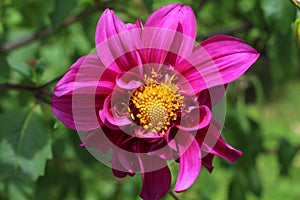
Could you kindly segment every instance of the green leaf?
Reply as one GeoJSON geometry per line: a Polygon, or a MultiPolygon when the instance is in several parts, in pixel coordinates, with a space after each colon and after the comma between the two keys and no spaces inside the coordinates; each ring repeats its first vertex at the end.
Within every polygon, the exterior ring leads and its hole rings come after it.
{"type": "Polygon", "coordinates": [[[23,62],[16,62],[10,59],[9,58],[8,62],[10,66],[10,68],[18,73],[24,77],[28,79],[31,79],[32,71],[32,67],[30,67],[27,63],[23,62]]]}
{"type": "Polygon", "coordinates": [[[28,200],[32,199],[34,192],[34,190],[33,183],[29,182],[19,179],[10,179],[10,180],[6,182],[7,188],[7,193],[8,199],[27,200],[28,200]]]}
{"type": "Polygon", "coordinates": [[[235,175],[237,176],[233,177],[229,185],[228,194],[228,199],[233,200],[246,200],[246,194],[244,185],[242,180],[239,176],[235,175]]]}
{"type": "Polygon", "coordinates": [[[285,35],[289,33],[291,27],[291,23],[292,23],[296,15],[295,8],[288,0],[261,0],[261,7],[267,23],[270,28],[271,29],[276,32],[280,33],[281,35],[285,35]]]}
{"type": "Polygon", "coordinates": [[[4,55],[0,55],[0,67],[1,65],[0,70],[0,80],[5,79],[7,79],[9,76],[9,69],[7,61],[5,56],[4,55]]]}
{"type": "Polygon", "coordinates": [[[257,166],[252,166],[254,167],[250,168],[250,171],[246,172],[249,174],[247,174],[248,182],[250,189],[257,197],[260,197],[262,194],[262,186],[259,176],[260,178],[259,173],[256,167],[257,166]]]}
{"type": "Polygon", "coordinates": [[[277,87],[283,85],[286,81],[286,80],[296,76],[298,69],[297,51],[295,43],[292,37],[292,32],[288,35],[284,36],[275,34],[271,37],[271,41],[269,45],[268,46],[268,52],[270,59],[271,73],[273,81],[273,82],[277,87]]]}
{"type": "Polygon", "coordinates": [[[144,3],[147,8],[148,11],[152,11],[153,1],[154,0],[143,0],[144,3]]]}
{"type": "Polygon", "coordinates": [[[49,130],[45,122],[33,108],[31,110],[23,109],[14,110],[0,115],[0,169],[1,167],[0,175],[0,179],[17,177],[26,180],[35,181],[40,176],[44,174],[44,172],[46,161],[52,157],[50,137],[49,136],[49,130]]]}
{"type": "Polygon", "coordinates": [[[70,15],[72,11],[75,7],[77,3],[77,0],[70,0],[66,1],[60,0],[55,0],[55,7],[53,11],[50,15],[51,22],[53,27],[56,28],[58,28],[65,19],[70,15]]]}
{"type": "Polygon", "coordinates": [[[280,163],[280,174],[283,175],[288,175],[290,167],[292,163],[294,157],[295,157],[297,150],[287,139],[283,138],[281,138],[279,142],[278,150],[277,154],[279,163],[280,163]]]}

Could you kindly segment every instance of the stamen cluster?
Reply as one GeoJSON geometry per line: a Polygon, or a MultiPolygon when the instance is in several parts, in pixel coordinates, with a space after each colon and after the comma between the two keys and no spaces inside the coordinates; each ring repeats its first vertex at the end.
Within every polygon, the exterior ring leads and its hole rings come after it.
{"type": "Polygon", "coordinates": [[[161,132],[163,135],[169,127],[174,121],[178,120],[180,107],[182,106],[183,99],[182,95],[177,93],[179,88],[169,80],[167,84],[163,83],[158,84],[157,82],[152,79],[150,79],[147,84],[143,85],[138,88],[131,94],[131,98],[129,104],[129,109],[130,118],[139,125],[144,128],[144,132],[149,131],[156,133],[157,132],[161,132]]]}

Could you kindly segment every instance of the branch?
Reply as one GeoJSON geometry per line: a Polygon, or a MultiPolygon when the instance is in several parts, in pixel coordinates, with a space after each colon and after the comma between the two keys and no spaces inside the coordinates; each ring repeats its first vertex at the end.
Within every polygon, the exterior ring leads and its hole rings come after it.
{"type": "MultiPolygon", "coordinates": [[[[0,48],[0,53],[5,53],[29,43],[33,41],[50,35],[55,31],[51,26],[49,26],[39,31],[26,36],[17,40],[9,42],[4,43],[0,48]]],[[[101,10],[103,8],[103,4],[101,7],[99,4],[94,5],[96,6],[87,9],[76,15],[72,16],[71,16],[64,20],[63,23],[59,26],[58,30],[61,29],[65,28],[70,25],[92,14],[97,11],[101,10]]]]}

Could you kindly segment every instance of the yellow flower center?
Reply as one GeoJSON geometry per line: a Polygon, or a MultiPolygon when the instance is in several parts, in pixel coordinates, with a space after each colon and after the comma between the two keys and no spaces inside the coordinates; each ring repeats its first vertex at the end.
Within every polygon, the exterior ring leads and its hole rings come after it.
{"type": "Polygon", "coordinates": [[[131,95],[129,106],[129,113],[132,120],[144,128],[144,132],[149,131],[156,133],[156,132],[160,132],[165,135],[165,132],[172,123],[178,119],[179,115],[179,110],[182,104],[183,100],[183,96],[177,93],[178,87],[171,83],[172,77],[167,84],[163,83],[157,84],[153,79],[149,79],[148,83],[137,88],[131,95]]]}

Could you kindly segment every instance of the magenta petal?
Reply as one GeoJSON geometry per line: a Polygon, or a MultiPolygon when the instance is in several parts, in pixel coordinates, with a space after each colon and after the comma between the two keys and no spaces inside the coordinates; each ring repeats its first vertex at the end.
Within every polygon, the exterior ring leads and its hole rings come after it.
{"type": "Polygon", "coordinates": [[[123,178],[123,176],[129,174],[133,175],[135,171],[133,165],[136,165],[138,162],[137,158],[130,152],[125,151],[117,149],[114,149],[111,162],[112,162],[112,166],[115,177],[116,176],[120,178],[123,178]]]}
{"type": "Polygon", "coordinates": [[[212,163],[214,156],[214,155],[209,153],[205,155],[202,159],[202,164],[210,173],[212,172],[214,168],[212,164],[212,163]]]}
{"type": "Polygon", "coordinates": [[[196,20],[193,11],[189,6],[185,6],[177,4],[171,4],[163,7],[159,9],[150,16],[146,22],[145,25],[142,36],[142,43],[145,50],[144,55],[146,58],[147,63],[159,63],[167,65],[169,64],[174,66],[178,63],[185,57],[191,54],[193,49],[196,35],[196,20]]]}
{"type": "Polygon", "coordinates": [[[219,85],[224,85],[237,79],[256,61],[259,56],[255,49],[248,45],[243,41],[237,38],[229,36],[222,35],[220,36],[216,36],[206,40],[196,47],[192,54],[188,57],[186,61],[181,62],[175,69],[180,73],[187,79],[189,84],[193,87],[195,93],[219,85]]]}
{"type": "Polygon", "coordinates": [[[202,150],[220,157],[225,159],[231,162],[235,162],[237,159],[241,157],[242,153],[241,151],[234,148],[224,141],[224,140],[219,132],[219,131],[215,126],[211,124],[208,130],[208,134],[205,139],[203,144],[202,145],[202,150]]]}
{"type": "Polygon", "coordinates": [[[119,127],[125,126],[131,124],[132,122],[126,115],[122,116],[118,116],[115,114],[113,112],[112,107],[111,109],[112,104],[111,100],[112,96],[110,94],[105,100],[103,105],[103,109],[101,110],[99,110],[99,115],[102,122],[106,124],[105,125],[111,128],[116,130],[120,128],[119,127]]]}
{"type": "Polygon", "coordinates": [[[109,94],[112,92],[115,85],[114,80],[117,75],[117,73],[111,70],[104,67],[100,61],[98,56],[92,54],[90,55],[84,56],[80,58],[72,65],[70,69],[57,84],[54,90],[54,94],[59,97],[64,95],[77,94],[109,94]]]}
{"type": "Polygon", "coordinates": [[[54,95],[51,101],[53,112],[64,124],[70,128],[83,131],[93,130],[100,127],[97,111],[102,108],[104,100],[107,94],[111,93],[113,91],[115,84],[113,81],[117,74],[109,69],[103,67],[97,55],[88,55],[77,60],[71,67],[69,71],[57,84],[54,90],[54,95]],[[110,74],[111,77],[101,76],[105,74],[110,74]]]}
{"type": "Polygon", "coordinates": [[[125,31],[142,28],[142,24],[140,20],[137,20],[136,24],[126,24],[119,18],[115,15],[113,10],[107,9],[106,9],[101,16],[99,20],[96,28],[95,39],[96,46],[105,41],[109,38],[117,34],[121,33],[125,31]]]}
{"type": "Polygon", "coordinates": [[[141,23],[138,19],[136,25],[130,24],[127,25],[122,22],[122,20],[117,17],[112,10],[106,9],[100,18],[96,30],[96,34],[95,38],[96,44],[96,48],[101,61],[105,66],[109,66],[113,65],[118,66],[121,71],[127,71],[134,67],[141,65],[141,59],[137,49],[140,49],[141,43],[141,23]]]}
{"type": "Polygon", "coordinates": [[[70,128],[74,130],[76,130],[76,128],[73,117],[72,108],[72,97],[71,95],[67,95],[62,97],[58,97],[54,95],[51,100],[52,111],[57,118],[65,125],[70,128]]]}
{"type": "Polygon", "coordinates": [[[52,111],[59,120],[68,127],[74,130],[85,131],[92,130],[96,129],[100,127],[99,120],[96,112],[103,104],[103,100],[100,96],[95,102],[95,95],[66,95],[59,97],[54,95],[51,100],[52,111]],[[77,103],[82,102],[84,103],[77,103]]]}
{"type": "Polygon", "coordinates": [[[188,113],[186,116],[182,116],[182,118],[179,125],[177,127],[182,130],[186,131],[190,131],[202,129],[202,128],[207,126],[210,123],[212,116],[210,109],[206,106],[202,106],[204,105],[197,107],[189,107],[188,109],[188,113]]]}
{"type": "Polygon", "coordinates": [[[84,135],[81,146],[83,146],[89,149],[96,149],[105,154],[107,154],[109,149],[111,148],[111,146],[108,140],[104,134],[102,128],[98,128],[100,129],[97,129],[90,131],[84,135]]]}
{"type": "Polygon", "coordinates": [[[190,6],[185,6],[178,4],[170,4],[165,6],[164,6],[159,9],[152,14],[148,19],[145,24],[145,27],[150,27],[165,28],[173,30],[178,31],[194,39],[195,39],[196,35],[196,19],[193,11],[190,6]]]}
{"type": "Polygon", "coordinates": [[[201,164],[201,153],[200,148],[196,140],[193,140],[189,147],[179,147],[180,153],[180,166],[178,175],[175,187],[175,192],[182,192],[190,187],[196,180],[200,172],[201,164]]]}
{"type": "Polygon", "coordinates": [[[142,189],[140,193],[140,195],[143,199],[144,200],[158,200],[162,197],[169,191],[171,182],[171,174],[169,169],[167,166],[162,168],[155,171],[148,172],[144,173],[142,173],[142,189]]]}

